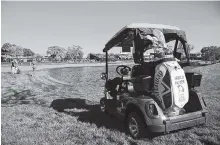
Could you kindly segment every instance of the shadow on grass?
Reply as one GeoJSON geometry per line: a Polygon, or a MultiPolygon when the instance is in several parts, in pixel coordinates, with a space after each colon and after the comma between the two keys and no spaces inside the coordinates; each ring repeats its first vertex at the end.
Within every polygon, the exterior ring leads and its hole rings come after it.
{"type": "Polygon", "coordinates": [[[52,102],[50,107],[60,112],[63,112],[69,115],[77,117],[79,121],[89,123],[93,123],[98,127],[104,127],[109,129],[113,129],[117,130],[121,132],[125,132],[123,123],[118,120],[115,118],[111,117],[104,113],[100,111],[99,104],[83,99],[77,98],[70,98],[66,99],[59,99],[55,100],[52,102]],[[84,111],[78,110],[81,112],[71,111],[66,111],[63,109],[75,109],[81,109],[84,111]]]}
{"type": "MultiPolygon", "coordinates": [[[[89,101],[85,99],[75,98],[69,98],[67,99],[59,99],[53,100],[50,106],[51,107],[56,110],[60,112],[63,112],[69,115],[73,116],[78,117],[78,121],[84,122],[87,123],[93,123],[98,127],[104,127],[109,129],[113,129],[117,130],[121,132],[125,132],[126,131],[124,125],[124,123],[118,119],[110,116],[100,111],[100,107],[97,103],[89,101]],[[66,109],[80,109],[78,110],[64,110],[66,109]]],[[[148,139],[152,140],[152,139],[160,136],[164,136],[169,135],[167,134],[161,133],[151,133],[151,134],[147,136],[143,139],[148,139]]],[[[190,127],[188,128],[180,129],[178,130],[169,132],[169,134],[171,134],[173,134],[188,130],[193,128],[194,127],[190,127]]]]}
{"type": "Polygon", "coordinates": [[[36,99],[34,94],[33,95],[29,89],[20,91],[17,91],[13,89],[9,89],[9,91],[3,94],[2,93],[1,101],[2,105],[13,106],[20,104],[20,105],[23,104],[37,104],[43,106],[47,105],[46,104],[43,100],[36,99]]]}

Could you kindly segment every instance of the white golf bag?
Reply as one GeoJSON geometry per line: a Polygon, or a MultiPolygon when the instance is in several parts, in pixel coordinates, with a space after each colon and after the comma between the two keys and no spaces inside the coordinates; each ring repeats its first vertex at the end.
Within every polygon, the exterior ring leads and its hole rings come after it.
{"type": "Polygon", "coordinates": [[[179,115],[180,110],[181,110],[188,101],[189,99],[189,95],[188,86],[184,71],[176,61],[166,61],[168,62],[163,62],[156,66],[155,72],[154,83],[154,95],[158,101],[162,104],[159,105],[164,107],[162,109],[167,111],[169,116],[179,115]]]}

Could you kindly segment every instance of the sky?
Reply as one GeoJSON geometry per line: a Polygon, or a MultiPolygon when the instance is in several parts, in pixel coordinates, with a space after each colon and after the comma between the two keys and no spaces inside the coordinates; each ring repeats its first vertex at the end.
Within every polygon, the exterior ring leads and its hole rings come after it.
{"type": "Polygon", "coordinates": [[[91,52],[94,53],[100,53],[109,39],[124,26],[131,23],[143,23],[164,24],[173,25],[178,27],[186,32],[188,43],[193,44],[195,48],[193,51],[196,52],[200,51],[205,46],[209,46],[213,45],[220,46],[220,2],[180,2],[176,1],[166,2],[151,2],[147,1],[131,2],[84,2],[73,2],[75,1],[61,2],[56,1],[54,2],[20,2],[4,1],[2,5],[1,15],[2,19],[1,26],[1,45],[7,42],[21,46],[25,48],[29,48],[35,52],[44,55],[46,55],[47,48],[51,46],[58,46],[66,48],[73,45],[78,45],[82,47],[85,55],[91,52]]]}

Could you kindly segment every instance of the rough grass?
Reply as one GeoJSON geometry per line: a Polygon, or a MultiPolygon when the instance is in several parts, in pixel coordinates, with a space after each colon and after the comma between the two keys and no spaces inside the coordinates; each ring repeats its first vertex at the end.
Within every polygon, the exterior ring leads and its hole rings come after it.
{"type": "Polygon", "coordinates": [[[97,102],[89,101],[82,98],[75,98],[71,97],[71,90],[64,84],[43,78],[42,72],[37,72],[35,76],[31,76],[26,74],[22,74],[14,76],[8,73],[2,73],[2,87],[1,98],[2,136],[2,144],[19,145],[46,144],[52,144],[56,145],[65,144],[86,144],[90,145],[97,144],[149,144],[159,144],[163,145],[168,144],[182,145],[197,144],[211,144],[215,145],[220,144],[220,73],[220,64],[213,65],[194,68],[194,71],[199,72],[203,74],[202,83],[199,89],[204,97],[209,109],[209,120],[206,126],[199,126],[188,129],[178,131],[163,135],[158,136],[152,139],[134,140],[128,135],[125,134],[123,124],[116,119],[105,115],[101,113],[97,102]],[[52,101],[61,98],[71,98],[64,112],[58,112],[49,107],[52,101]]]}

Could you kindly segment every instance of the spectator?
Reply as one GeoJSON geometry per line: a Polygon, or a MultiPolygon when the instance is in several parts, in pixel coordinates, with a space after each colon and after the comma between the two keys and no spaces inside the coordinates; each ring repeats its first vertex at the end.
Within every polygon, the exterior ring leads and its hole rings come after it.
{"type": "Polygon", "coordinates": [[[15,62],[16,61],[12,60],[11,65],[11,70],[12,74],[15,74],[16,73],[15,62]]]}
{"type": "Polygon", "coordinates": [[[34,73],[36,69],[36,67],[35,62],[32,62],[32,67],[34,73]]]}

